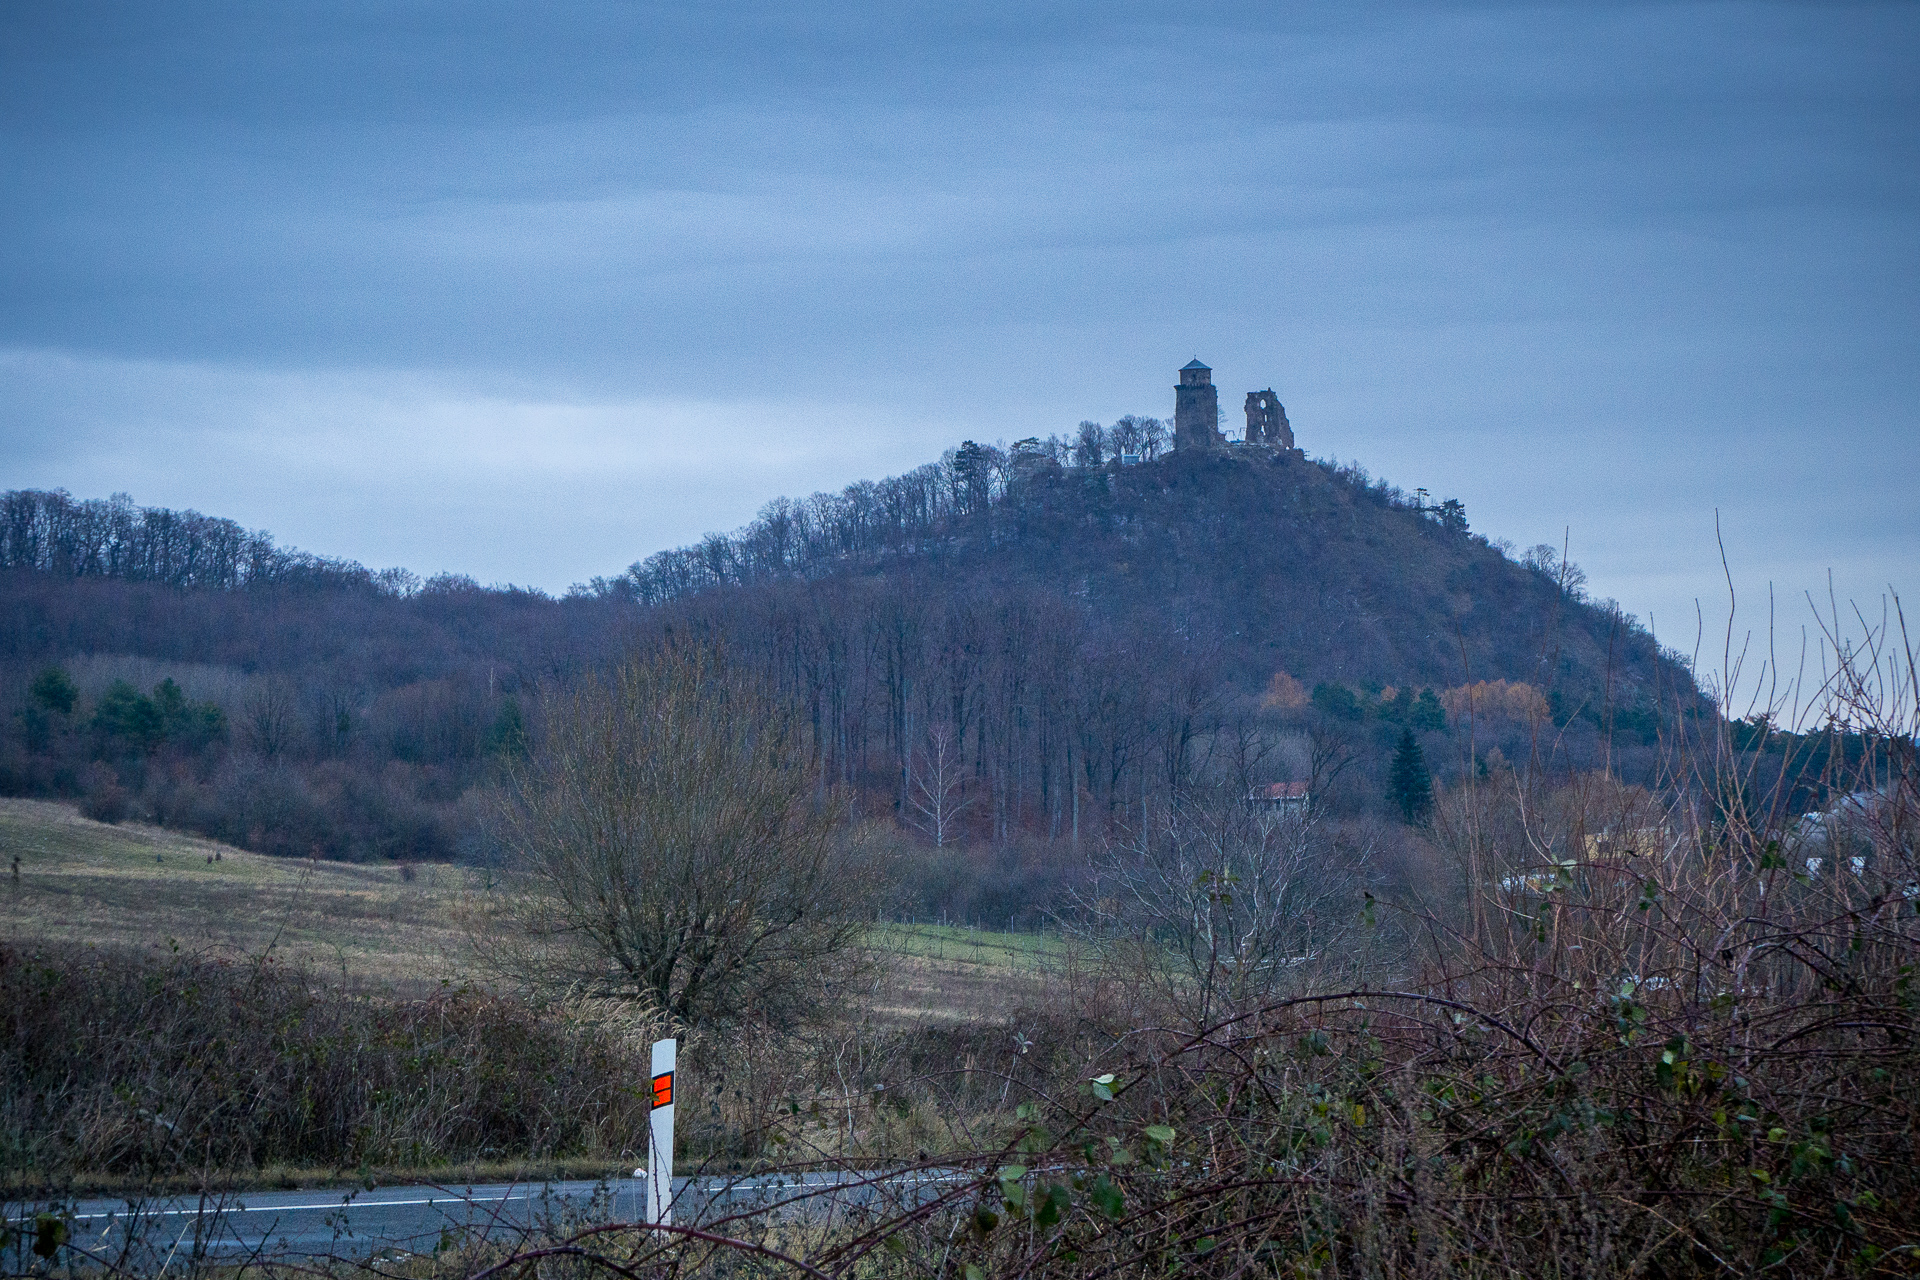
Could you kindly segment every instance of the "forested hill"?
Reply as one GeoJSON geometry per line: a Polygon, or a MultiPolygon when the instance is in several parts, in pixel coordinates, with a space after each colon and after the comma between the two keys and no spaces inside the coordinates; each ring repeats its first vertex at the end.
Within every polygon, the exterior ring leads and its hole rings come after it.
{"type": "Polygon", "coordinates": [[[1126,466],[1058,441],[1000,449],[969,444],[907,475],[767,507],[746,529],[654,558],[560,597],[446,576],[433,580],[275,549],[270,538],[207,517],[25,491],[0,496],[0,792],[83,796],[97,813],[132,813],[269,851],[357,858],[446,856],[479,847],[475,818],[496,762],[538,733],[538,690],[667,627],[715,633],[805,709],[818,777],[910,822],[920,763],[944,741],[964,764],[965,822],[997,848],[1094,832],[1201,779],[1247,784],[1308,779],[1328,806],[1377,811],[1395,734],[1419,731],[1441,783],[1478,749],[1653,781],[1660,767],[1655,738],[1676,712],[1704,708],[1687,671],[1614,605],[1586,600],[1579,571],[1540,547],[1517,560],[1469,529],[1458,503],[1429,508],[1358,470],[1260,450],[1165,456],[1126,466]],[[1334,758],[1356,761],[1334,787],[1320,767],[1334,758]]]}
{"type": "Polygon", "coordinates": [[[1456,686],[1497,679],[1528,682],[1569,708],[1603,703],[1650,712],[1662,697],[1690,705],[1695,695],[1688,672],[1612,601],[1589,601],[1582,572],[1545,545],[1510,559],[1506,545],[1469,532],[1462,506],[1421,502],[1355,468],[1308,461],[1294,453],[1171,454],[1136,465],[1064,465],[1029,442],[1008,451],[970,444],[915,472],[804,501],[777,500],[744,530],[650,557],[617,579],[595,579],[596,593],[654,604],[697,597],[725,586],[755,588],[782,581],[895,580],[925,596],[982,598],[1035,589],[1075,600],[1114,639],[1201,655],[1231,679],[1259,685],[1281,670],[1311,684],[1456,686]]]}
{"type": "Polygon", "coordinates": [[[684,603],[718,588],[893,577],[932,597],[1038,589],[1075,599],[1105,634],[1207,655],[1234,679],[1259,683],[1279,669],[1312,683],[1459,685],[1488,679],[1524,680],[1574,705],[1601,700],[1632,709],[1649,704],[1664,679],[1670,697],[1692,692],[1684,670],[1662,658],[1650,636],[1612,603],[1586,600],[1583,575],[1543,545],[1516,561],[1468,527],[1458,504],[1423,506],[1355,467],[1337,467],[1288,453],[1170,454],[1131,467],[1075,455],[1058,441],[999,449],[969,443],[910,473],[803,500],[776,499],[745,529],[651,557],[619,576],[574,589],[565,604],[519,588],[484,589],[468,577],[431,579],[278,548],[268,535],[208,516],[27,491],[0,494],[0,569],[34,571],[9,591],[19,608],[0,642],[14,659],[106,650],[271,670],[326,664],[331,679],[384,684],[482,659],[530,677],[599,651],[594,633],[633,612],[594,605],[684,603]]]}

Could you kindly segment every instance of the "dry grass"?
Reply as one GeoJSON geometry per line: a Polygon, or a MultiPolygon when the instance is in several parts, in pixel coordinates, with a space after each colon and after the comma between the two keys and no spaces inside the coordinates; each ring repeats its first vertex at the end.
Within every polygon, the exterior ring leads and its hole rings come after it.
{"type": "MultiPolygon", "coordinates": [[[[69,804],[0,798],[0,937],[199,950],[209,947],[258,954],[271,944],[282,959],[344,976],[349,984],[389,986],[402,995],[438,988],[442,980],[473,980],[471,949],[457,918],[462,901],[482,888],[479,872],[445,864],[418,864],[409,883],[398,866],[318,862],[251,853],[205,839],[137,823],[107,825],[83,817],[69,804]],[[11,861],[20,857],[20,878],[11,880],[11,861]]],[[[1056,935],[999,933],[937,925],[883,925],[870,940],[887,958],[886,975],[869,996],[867,1012],[886,1022],[1003,1022],[1015,1008],[1040,1001],[1046,975],[1064,956],[1056,935]]]]}
{"type": "Polygon", "coordinates": [[[884,979],[874,988],[868,1009],[875,1018],[889,1022],[1004,1023],[1016,1009],[1042,1002],[1047,981],[1065,959],[1064,941],[1056,935],[999,933],[950,926],[889,924],[877,928],[871,936],[872,944],[887,957],[884,979]]]}
{"type": "MultiPolygon", "coordinates": [[[[419,864],[408,882],[394,865],[355,865],[271,857],[141,824],[106,825],[81,817],[70,805],[0,799],[0,944],[141,948],[162,965],[273,954],[285,969],[310,972],[325,985],[368,994],[381,1003],[433,996],[444,980],[486,987],[460,919],[463,906],[483,890],[479,874],[456,866],[419,864]],[[20,878],[10,875],[13,856],[20,857],[20,878]]],[[[867,939],[884,959],[865,994],[803,1043],[779,1039],[693,1054],[700,1067],[688,1080],[726,1081],[727,1111],[714,1134],[687,1130],[693,1145],[723,1159],[748,1152],[789,1097],[833,1102],[848,1088],[840,1073],[858,1063],[859,1091],[870,1076],[1008,1065],[1015,1028],[1038,1036],[1033,1020],[1067,956],[1057,935],[995,933],[935,925],[881,925],[867,939]]],[[[321,1160],[256,1153],[246,1167],[225,1170],[227,1179],[264,1186],[334,1182],[344,1175],[321,1160]]],[[[854,1152],[912,1150],[932,1140],[919,1113],[910,1122],[888,1113],[884,1126],[863,1115],[854,1152]]],[[[492,1172],[522,1176],[580,1172],[555,1155],[503,1150],[492,1172]]],[[[1005,1083],[997,1076],[941,1103],[975,1119],[999,1113],[1005,1083]]],[[[111,1162],[81,1160],[76,1184],[104,1188],[125,1180],[164,1183],[165,1172],[117,1173],[111,1162]]],[[[406,1155],[388,1153],[370,1158],[385,1180],[408,1177],[406,1155]]],[[[419,1158],[444,1175],[447,1161],[480,1168],[463,1150],[419,1158]]],[[[839,1152],[837,1121],[818,1145],[839,1152]]]]}
{"type": "Polygon", "coordinates": [[[620,1024],[457,986],[417,1000],[348,992],[317,973],[253,958],[36,942],[0,945],[0,983],[11,995],[0,1016],[0,1169],[8,1185],[56,1187],[108,1177],[154,1182],[222,1184],[236,1176],[272,1179],[300,1167],[348,1170],[502,1161],[597,1160],[603,1170],[627,1158],[646,1111],[642,1091],[620,1084],[645,1078],[645,1040],[620,1024]]]}
{"type": "Polygon", "coordinates": [[[389,985],[402,994],[438,987],[442,979],[466,978],[468,943],[454,916],[460,899],[477,888],[476,875],[464,868],[422,863],[408,883],[401,867],[292,860],[251,853],[200,838],[134,823],[110,826],[81,817],[70,805],[0,798],[0,935],[13,939],[262,952],[271,946],[282,959],[342,975],[352,985],[389,985]],[[17,855],[20,876],[11,873],[17,855]]]}

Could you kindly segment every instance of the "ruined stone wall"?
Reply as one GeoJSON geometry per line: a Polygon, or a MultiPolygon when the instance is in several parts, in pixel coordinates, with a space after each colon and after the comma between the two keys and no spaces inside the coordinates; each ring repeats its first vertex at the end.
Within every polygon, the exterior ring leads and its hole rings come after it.
{"type": "Polygon", "coordinates": [[[1293,435],[1284,409],[1270,387],[1262,391],[1250,392],[1246,398],[1245,411],[1247,422],[1245,439],[1249,443],[1269,445],[1278,449],[1294,449],[1293,435]]]}

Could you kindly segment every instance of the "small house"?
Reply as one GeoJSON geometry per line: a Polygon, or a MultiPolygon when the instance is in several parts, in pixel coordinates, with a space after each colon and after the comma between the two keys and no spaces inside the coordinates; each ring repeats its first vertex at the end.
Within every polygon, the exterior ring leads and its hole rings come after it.
{"type": "Polygon", "coordinates": [[[1310,806],[1309,783],[1304,781],[1272,783],[1256,787],[1249,793],[1247,800],[1250,805],[1286,813],[1305,814],[1310,806]]]}

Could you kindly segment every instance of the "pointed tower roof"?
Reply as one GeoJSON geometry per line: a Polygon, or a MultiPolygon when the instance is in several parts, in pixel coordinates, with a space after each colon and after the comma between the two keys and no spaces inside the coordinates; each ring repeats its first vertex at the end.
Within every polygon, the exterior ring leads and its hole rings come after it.
{"type": "Polygon", "coordinates": [[[1182,372],[1194,370],[1199,370],[1210,371],[1210,367],[1201,362],[1197,357],[1188,364],[1182,367],[1182,372]]]}

